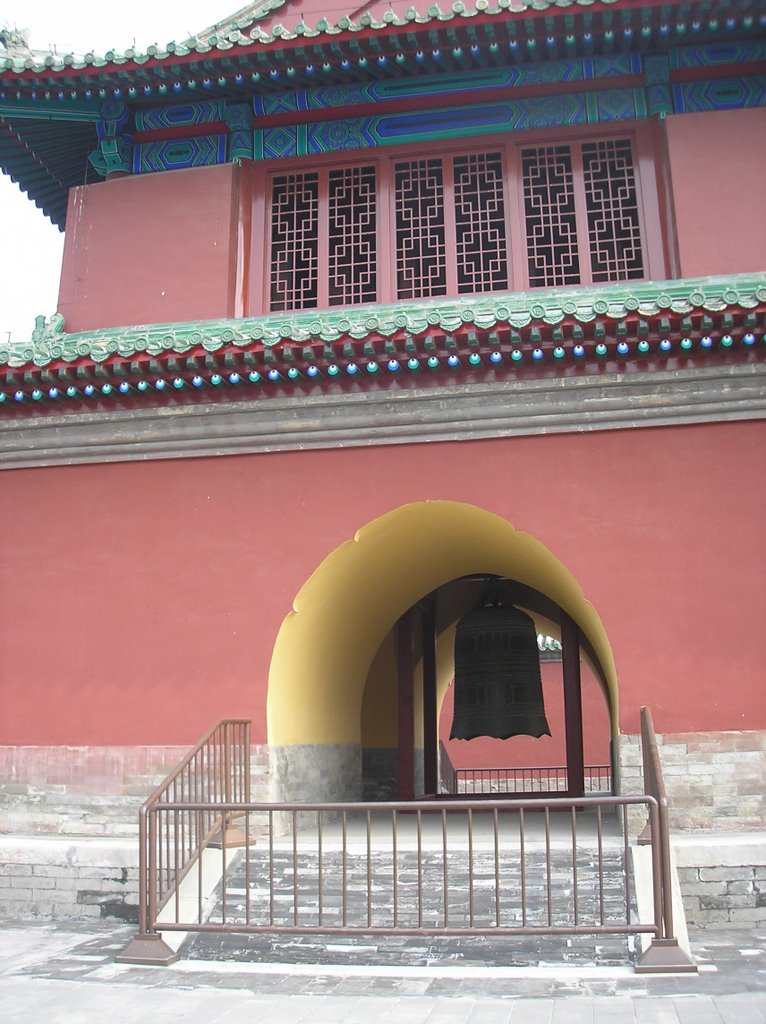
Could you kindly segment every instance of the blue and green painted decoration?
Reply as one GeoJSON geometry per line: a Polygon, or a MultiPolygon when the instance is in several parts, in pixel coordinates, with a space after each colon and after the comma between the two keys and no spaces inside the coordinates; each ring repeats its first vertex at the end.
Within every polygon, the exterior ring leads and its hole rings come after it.
{"type": "Polygon", "coordinates": [[[618,54],[601,57],[562,59],[521,66],[501,67],[432,76],[350,83],[346,85],[257,95],[249,104],[227,105],[224,100],[197,101],[136,112],[137,132],[227,123],[228,132],[136,143],[132,149],[132,173],[211,165],[244,158],[277,159],[425,141],[497,133],[625,121],[655,115],[766,106],[766,75],[745,75],[671,83],[671,74],[675,70],[732,67],[766,61],[766,40],[740,43],[679,47],[660,55],[618,54]],[[603,80],[607,88],[539,97],[528,97],[428,109],[259,128],[259,119],[315,111],[325,111],[398,100],[440,98],[495,90],[603,80]],[[609,88],[609,79],[643,75],[643,88],[609,88]]]}

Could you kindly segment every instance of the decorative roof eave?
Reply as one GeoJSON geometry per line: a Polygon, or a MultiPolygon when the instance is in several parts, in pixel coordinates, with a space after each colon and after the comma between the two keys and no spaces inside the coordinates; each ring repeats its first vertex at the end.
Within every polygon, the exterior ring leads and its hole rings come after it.
{"type": "Polygon", "coordinates": [[[279,360],[281,348],[346,343],[357,346],[369,341],[406,337],[419,338],[435,333],[446,335],[499,331],[536,331],[547,336],[563,325],[591,325],[597,321],[611,324],[704,316],[744,313],[766,307],[766,273],[665,281],[495,293],[478,296],[270,314],[246,318],[143,325],[66,334],[62,315],[56,314],[48,325],[40,316],[30,345],[0,348],[0,366],[10,370],[81,365],[84,359],[100,365],[116,359],[134,359],[238,351],[270,351],[272,361],[279,360]]]}
{"type": "Polygon", "coordinates": [[[303,316],[288,317],[274,330],[274,317],[158,325],[64,336],[60,315],[47,327],[39,317],[33,349],[37,360],[22,352],[0,376],[0,408],[25,415],[42,406],[76,408],[83,403],[102,412],[112,405],[186,403],[199,400],[238,401],[254,389],[271,399],[283,390],[334,390],[345,381],[366,387],[425,371],[431,388],[446,374],[454,381],[499,380],[520,374],[564,379],[592,374],[658,371],[669,366],[754,365],[766,359],[766,274],[657,284],[637,290],[603,288],[601,301],[596,290],[569,292],[571,304],[560,295],[495,296],[495,306],[483,299],[468,306],[455,302],[407,304],[338,312],[325,340],[303,316]]]}
{"type": "Polygon", "coordinates": [[[357,20],[343,16],[335,24],[322,17],[313,27],[300,20],[291,28],[276,23],[271,32],[265,32],[256,21],[248,31],[235,30],[225,37],[197,40],[194,36],[184,42],[171,41],[163,47],[156,44],[148,47],[144,54],[130,48],[123,53],[109,51],[102,56],[91,53],[81,56],[73,54],[48,54],[43,60],[35,59],[35,55],[7,57],[0,61],[0,73],[5,69],[21,73],[28,71],[75,71],[131,63],[141,66],[151,60],[164,61],[188,57],[195,54],[202,56],[230,53],[237,48],[305,41],[315,42],[324,37],[334,40],[344,36],[355,36],[401,28],[465,21],[478,17],[507,16],[527,17],[549,12],[556,14],[571,8],[609,7],[619,3],[626,7],[642,7],[645,3],[628,0],[475,0],[473,5],[457,0],[444,12],[437,3],[432,5],[422,15],[411,6],[402,18],[389,8],[380,21],[364,11],[357,20]]]}
{"type": "MultiPolygon", "coordinates": [[[[299,21],[291,27],[276,22],[269,31],[262,29],[257,20],[245,31],[237,29],[220,38],[203,33],[203,38],[149,46],[145,54],[130,48],[123,53],[109,51],[102,56],[90,53],[83,56],[48,54],[41,60],[32,54],[28,56],[10,56],[0,59],[0,83],[5,73],[22,77],[50,74],[88,74],[144,68],[183,63],[190,60],[239,57],[254,49],[295,49],[306,44],[337,43],[405,30],[415,32],[430,27],[450,26],[455,27],[501,19],[525,22],[542,18],[561,19],[574,13],[598,13],[612,9],[641,12],[649,18],[661,9],[651,0],[475,0],[471,3],[457,0],[446,10],[434,3],[422,14],[410,6],[402,17],[389,8],[378,21],[368,12],[363,12],[358,19],[342,17],[335,24],[322,17],[314,27],[299,21]]],[[[662,12],[683,11],[686,18],[699,7],[709,14],[715,9],[730,11],[725,0],[717,4],[704,0],[682,3],[678,0],[662,4],[662,12]]],[[[752,8],[763,8],[761,0],[752,0],[752,8]]]]}

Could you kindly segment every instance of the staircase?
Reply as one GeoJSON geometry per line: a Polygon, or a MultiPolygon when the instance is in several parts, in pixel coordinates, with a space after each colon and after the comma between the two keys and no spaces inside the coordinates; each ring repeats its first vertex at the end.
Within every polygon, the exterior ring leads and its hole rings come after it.
{"type": "Polygon", "coordinates": [[[572,871],[572,848],[555,842],[547,853],[544,843],[527,843],[522,861],[518,847],[501,850],[496,860],[493,848],[455,849],[444,855],[442,849],[398,849],[395,860],[390,846],[357,844],[323,851],[320,865],[317,852],[285,844],[257,845],[240,854],[228,870],[225,888],[219,885],[207,908],[208,922],[290,929],[318,929],[301,934],[199,934],[189,940],[183,954],[192,959],[357,965],[408,966],[478,963],[487,966],[532,966],[546,963],[626,965],[635,947],[634,938],[621,934],[444,935],[445,908],[449,929],[492,928],[497,921],[502,928],[552,929],[569,927],[576,918],[581,926],[625,920],[626,873],[624,844],[616,829],[604,837],[600,851],[595,843],[577,850],[576,874],[572,871]],[[376,935],[367,929],[394,927],[419,934],[376,935]]]}

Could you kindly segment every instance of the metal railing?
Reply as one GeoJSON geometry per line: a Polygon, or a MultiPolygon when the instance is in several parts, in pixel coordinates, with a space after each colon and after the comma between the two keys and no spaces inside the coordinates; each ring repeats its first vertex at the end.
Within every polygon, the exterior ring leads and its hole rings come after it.
{"type": "MultiPolygon", "coordinates": [[[[211,851],[221,877],[215,902],[202,890],[176,904],[177,914],[161,923],[151,919],[148,926],[166,931],[203,931],[307,933],[554,935],[571,934],[660,933],[660,922],[641,923],[636,919],[629,869],[628,809],[637,805],[656,816],[656,802],[647,796],[578,799],[475,802],[458,800],[361,804],[222,804],[221,810],[241,817],[245,843],[232,862],[225,838],[219,850],[211,851]],[[259,840],[251,839],[256,821],[259,840]]],[[[157,803],[148,813],[157,821],[152,833],[159,836],[178,829],[178,819],[192,821],[209,810],[205,803],[157,803]]],[[[149,898],[149,905],[160,905],[160,892],[149,898]]]]}
{"type": "Polygon", "coordinates": [[[233,804],[250,802],[250,721],[242,719],[227,719],[216,722],[179,764],[154,791],[139,811],[139,935],[151,935],[164,906],[174,897],[177,911],[181,883],[198,862],[204,850],[215,841],[226,841],[227,830],[236,813],[232,809],[233,804]],[[190,808],[193,804],[200,809],[194,814],[169,808],[190,808]]]}
{"type": "MultiPolygon", "coordinates": [[[[479,768],[454,769],[454,793],[467,795],[541,793],[566,793],[568,789],[568,771],[566,766],[542,766],[538,767],[479,768]]],[[[611,793],[612,784],[610,764],[585,765],[584,774],[585,793],[611,793]]]]}
{"type": "Polygon", "coordinates": [[[656,971],[696,971],[696,967],[688,956],[679,949],[675,931],[672,887],[673,871],[671,856],[668,802],[658,745],[650,709],[644,705],[641,709],[641,746],[645,794],[656,804],[657,813],[649,818],[645,830],[639,838],[639,843],[651,845],[653,874],[659,881],[659,886],[654,884],[655,918],[661,925],[660,933],[637,966],[637,970],[656,971]]]}
{"type": "Polygon", "coordinates": [[[652,940],[640,970],[685,970],[673,933],[667,818],[660,815],[664,792],[653,733],[646,731],[647,792],[633,796],[591,795],[587,798],[459,799],[379,803],[256,803],[249,801],[248,739],[247,722],[219,722],[141,809],[140,931],[118,960],[130,963],[167,964],[178,956],[160,934],[178,932],[227,932],[297,934],[456,935],[645,935],[652,940]],[[631,873],[630,811],[636,808],[647,815],[650,823],[652,912],[638,919],[631,873]],[[227,825],[235,818],[240,826],[235,836],[227,825]]]}

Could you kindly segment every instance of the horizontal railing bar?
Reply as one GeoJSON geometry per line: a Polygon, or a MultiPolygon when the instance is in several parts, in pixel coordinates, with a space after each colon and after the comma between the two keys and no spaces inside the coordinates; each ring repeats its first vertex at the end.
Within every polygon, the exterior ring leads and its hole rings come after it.
{"type": "Polygon", "coordinates": [[[402,802],[374,802],[286,803],[254,803],[218,801],[214,803],[174,801],[148,808],[150,813],[161,813],[174,810],[204,810],[213,807],[219,812],[292,812],[330,812],[363,813],[368,809],[383,812],[399,811],[406,814],[418,812],[437,814],[444,810],[456,813],[469,811],[491,813],[492,809],[504,810],[567,809],[572,808],[619,807],[629,805],[655,805],[659,802],[651,794],[618,796],[593,796],[586,794],[581,797],[567,797],[548,799],[488,800],[437,800],[402,802]]]}
{"type": "MultiPolygon", "coordinates": [[[[554,766],[523,766],[507,767],[501,766],[466,768],[455,768],[453,769],[456,774],[461,774],[469,772],[486,773],[529,773],[538,772],[542,773],[553,772],[566,772],[568,769],[566,765],[558,765],[554,766]]],[[[585,771],[603,770],[607,770],[612,767],[608,764],[595,764],[583,766],[585,771]]]]}
{"type": "Polygon", "coordinates": [[[280,934],[292,935],[309,934],[341,935],[351,933],[362,935],[448,935],[452,936],[487,935],[527,936],[538,935],[594,935],[603,934],[616,935],[641,933],[656,935],[657,929],[655,925],[626,924],[582,926],[528,926],[517,927],[488,925],[471,927],[389,926],[346,925],[342,926],[316,925],[305,925],[295,926],[271,924],[260,925],[229,923],[225,924],[186,922],[163,922],[157,926],[160,931],[178,931],[280,934]]]}

